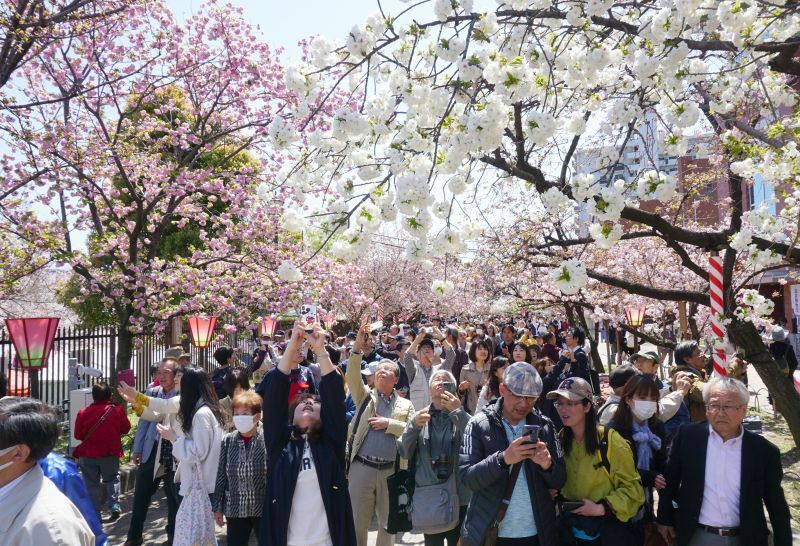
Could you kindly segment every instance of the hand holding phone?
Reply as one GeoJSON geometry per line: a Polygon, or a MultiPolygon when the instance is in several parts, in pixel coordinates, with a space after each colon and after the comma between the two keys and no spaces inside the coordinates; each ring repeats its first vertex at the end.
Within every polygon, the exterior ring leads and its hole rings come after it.
{"type": "Polygon", "coordinates": [[[583,501],[563,501],[561,504],[562,510],[566,512],[570,512],[579,508],[583,506],[583,501]]]}
{"type": "Polygon", "coordinates": [[[523,431],[522,436],[527,436],[530,438],[524,444],[534,444],[538,443],[539,439],[540,425],[527,425],[527,424],[523,426],[523,431]]]}

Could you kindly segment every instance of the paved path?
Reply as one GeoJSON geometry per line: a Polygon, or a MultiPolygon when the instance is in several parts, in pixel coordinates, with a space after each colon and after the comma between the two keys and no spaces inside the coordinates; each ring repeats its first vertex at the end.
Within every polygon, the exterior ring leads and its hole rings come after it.
{"type": "MultiPolygon", "coordinates": [[[[144,531],[145,546],[165,544],[167,537],[165,529],[167,523],[166,510],[166,501],[162,487],[153,497],[153,501],[147,516],[144,531]]],[[[123,516],[115,522],[109,523],[104,523],[104,527],[109,537],[109,546],[120,546],[125,542],[130,520],[130,512],[132,505],[133,491],[122,496],[120,500],[123,516]]],[[[397,546],[414,545],[421,545],[424,541],[423,536],[419,534],[406,533],[396,540],[397,546]]],[[[376,545],[377,527],[374,520],[372,528],[369,534],[369,542],[370,546],[376,545]]],[[[225,529],[217,527],[217,536],[220,546],[226,546],[225,529]]],[[[254,538],[250,542],[251,546],[257,544],[254,538]]]]}

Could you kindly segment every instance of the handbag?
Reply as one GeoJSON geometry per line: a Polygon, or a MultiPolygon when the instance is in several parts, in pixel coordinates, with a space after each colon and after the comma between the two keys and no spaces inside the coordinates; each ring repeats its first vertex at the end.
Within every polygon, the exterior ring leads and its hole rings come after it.
{"type": "Polygon", "coordinates": [[[173,546],[216,546],[216,541],[212,508],[202,475],[199,463],[192,464],[191,481],[188,493],[183,498],[177,513],[175,523],[175,531],[173,546]]]}
{"type": "Polygon", "coordinates": [[[486,532],[481,546],[495,546],[498,540],[499,526],[506,514],[521,468],[521,465],[525,462],[521,462],[512,466],[498,513],[486,532]]]}
{"type": "MultiPolygon", "coordinates": [[[[414,531],[426,534],[436,534],[450,531],[458,524],[459,516],[459,501],[457,489],[456,471],[454,467],[444,482],[425,486],[413,486],[411,509],[412,523],[414,531]]],[[[430,428],[426,423],[421,434],[423,441],[422,445],[418,443],[419,450],[430,441],[430,428]]],[[[451,453],[455,446],[458,436],[458,430],[454,426],[451,442],[451,453]]]]}
{"type": "Polygon", "coordinates": [[[400,469],[400,457],[398,453],[395,460],[394,473],[386,477],[389,500],[389,511],[385,531],[390,534],[402,533],[411,531],[413,527],[411,515],[411,504],[414,486],[414,456],[409,469],[405,470],[400,469]]]}

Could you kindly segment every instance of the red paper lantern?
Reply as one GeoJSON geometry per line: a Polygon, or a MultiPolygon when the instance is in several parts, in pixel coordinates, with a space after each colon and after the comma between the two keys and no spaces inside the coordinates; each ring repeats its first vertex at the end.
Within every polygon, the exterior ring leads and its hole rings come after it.
{"type": "Polygon", "coordinates": [[[203,349],[208,347],[212,339],[217,317],[213,316],[209,317],[201,316],[193,316],[188,319],[188,322],[193,345],[198,348],[203,349]]]}
{"type": "Polygon", "coordinates": [[[274,317],[268,316],[262,317],[262,323],[261,327],[263,336],[267,336],[271,337],[273,336],[277,326],[277,321],[274,317]]]}
{"type": "Polygon", "coordinates": [[[49,317],[47,318],[34,318],[6,319],[6,325],[9,335],[17,353],[17,360],[22,369],[40,369],[46,367],[48,359],[60,320],[59,318],[49,317]]]}
{"type": "Polygon", "coordinates": [[[637,329],[642,326],[645,318],[646,309],[646,305],[642,304],[641,306],[637,307],[626,308],[625,312],[627,320],[629,326],[637,329]]]}

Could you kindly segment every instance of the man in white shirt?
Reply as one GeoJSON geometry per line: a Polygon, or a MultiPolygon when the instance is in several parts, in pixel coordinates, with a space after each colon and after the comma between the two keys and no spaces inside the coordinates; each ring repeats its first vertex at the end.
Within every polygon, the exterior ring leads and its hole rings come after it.
{"type": "Polygon", "coordinates": [[[80,512],[65,495],[61,493],[53,482],[45,477],[37,461],[47,456],[55,446],[58,436],[57,419],[53,410],[38,400],[26,398],[5,398],[0,401],[0,507],[0,543],[4,546],[94,546],[95,537],[80,512]]]}
{"type": "Polygon", "coordinates": [[[685,424],[679,430],[673,442],[665,478],[667,485],[660,493],[657,519],[662,536],[670,543],[676,538],[678,546],[767,546],[769,533],[763,507],[767,509],[772,529],[774,546],[791,546],[790,515],[781,484],[783,474],[779,449],[764,438],[743,429],[742,423],[747,411],[749,393],[744,383],[728,377],[715,377],[704,387],[703,396],[708,422],[685,424]]]}

